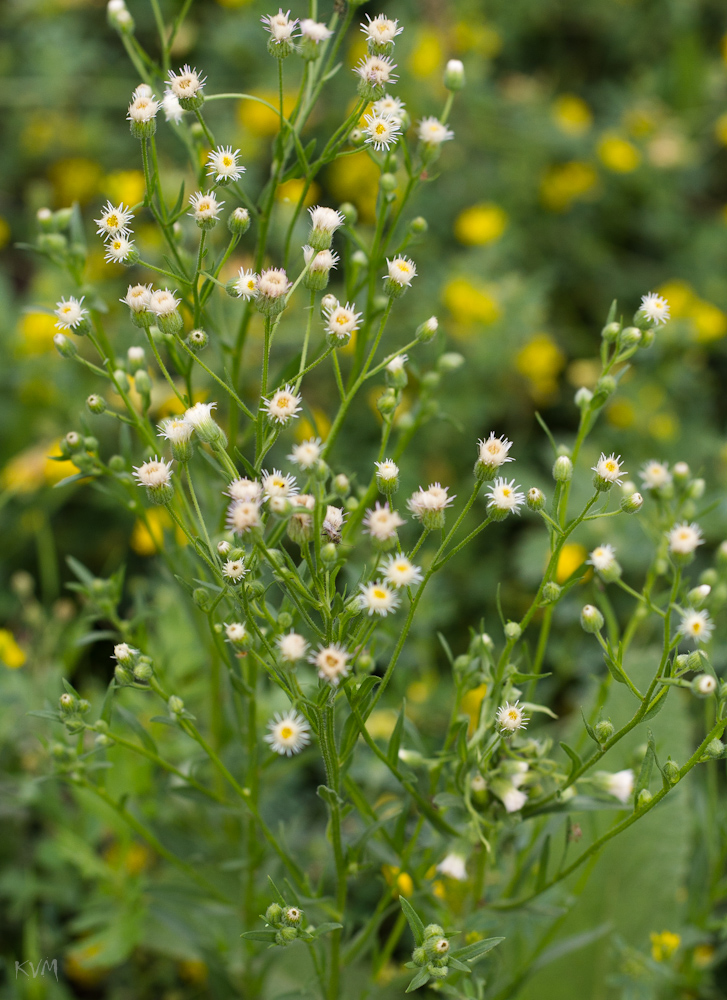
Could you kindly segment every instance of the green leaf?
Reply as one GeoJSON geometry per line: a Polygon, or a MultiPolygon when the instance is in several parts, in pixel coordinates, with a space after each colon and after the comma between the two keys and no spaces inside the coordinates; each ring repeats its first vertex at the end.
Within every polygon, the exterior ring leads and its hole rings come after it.
{"type": "Polygon", "coordinates": [[[150,722],[164,724],[173,728],[177,728],[178,724],[176,719],[169,716],[155,716],[150,719],[150,722]]]}
{"type": "Polygon", "coordinates": [[[73,557],[74,556],[66,556],[66,561],[69,567],[81,582],[87,586],[91,586],[94,584],[95,578],[86,567],[73,557]]]}
{"type": "MultiPolygon", "coordinates": [[[[647,721],[653,718],[661,712],[666,702],[666,698],[668,694],[669,688],[668,686],[663,688],[651,703],[651,706],[643,717],[643,721],[647,721]]],[[[686,683],[680,686],[690,687],[690,685],[686,683]]]]}
{"type": "Polygon", "coordinates": [[[158,756],[158,749],[155,742],[149,733],[132,712],[120,705],[117,705],[117,713],[128,727],[137,735],[146,749],[158,756]]]}
{"type": "Polygon", "coordinates": [[[63,721],[58,712],[54,712],[50,710],[32,710],[25,713],[28,716],[41,718],[59,723],[63,721]]]}
{"type": "Polygon", "coordinates": [[[271,876],[268,875],[268,882],[275,896],[277,901],[281,906],[285,907],[287,904],[285,899],[283,895],[273,880],[271,876]]]}
{"type": "Polygon", "coordinates": [[[582,765],[582,760],[578,753],[566,743],[561,741],[559,744],[569,757],[571,759],[572,765],[568,778],[569,781],[575,773],[582,765]]]}
{"type": "Polygon", "coordinates": [[[402,910],[408,922],[413,934],[416,946],[421,946],[424,939],[424,926],[421,920],[412,906],[402,894],[399,898],[402,910]]]}
{"type": "Polygon", "coordinates": [[[80,472],[79,473],[69,476],[54,484],[53,488],[56,489],[78,482],[82,480],[86,480],[93,477],[93,473],[80,472]]]}
{"type": "Polygon", "coordinates": [[[593,728],[587,721],[584,713],[581,707],[581,713],[584,725],[589,736],[596,744],[600,749],[600,743],[597,737],[593,728]]]}
{"type": "Polygon", "coordinates": [[[655,746],[653,734],[650,729],[647,729],[647,749],[634,790],[634,796],[637,797],[642,790],[648,788],[650,782],[656,755],[655,752],[655,746]]]}
{"type": "Polygon", "coordinates": [[[170,215],[176,215],[180,210],[182,206],[184,198],[185,187],[185,183],[186,182],[182,181],[180,187],[179,193],[176,201],[174,206],[171,210],[170,215]]]}
{"type": "Polygon", "coordinates": [[[310,936],[312,939],[316,939],[321,936],[343,927],[342,923],[332,922],[325,922],[317,926],[310,932],[310,936]]]}
{"type": "Polygon", "coordinates": [[[256,931],[252,931],[244,932],[239,936],[244,939],[269,943],[274,943],[276,934],[276,931],[272,930],[260,930],[256,931]]]}
{"type": "Polygon", "coordinates": [[[405,712],[406,702],[403,698],[399,714],[387,748],[387,759],[392,766],[397,763],[402,736],[405,717],[405,712]]]}
{"type": "Polygon", "coordinates": [[[117,686],[115,680],[112,678],[108,686],[106,694],[103,701],[99,718],[108,724],[110,722],[113,706],[113,697],[117,686]]]}
{"type": "Polygon", "coordinates": [[[552,447],[555,454],[557,455],[557,447],[553,436],[545,421],[539,412],[535,410],[535,417],[541,427],[546,435],[552,447]]]}
{"type": "Polygon", "coordinates": [[[80,696],[76,689],[64,678],[62,678],[62,683],[66,692],[67,693],[75,697],[80,699],[80,696]]]}
{"type": "Polygon", "coordinates": [[[324,785],[318,785],[317,792],[318,796],[330,806],[334,807],[343,805],[343,801],[333,788],[332,789],[324,785]]]}
{"type": "Polygon", "coordinates": [[[405,992],[408,993],[413,991],[426,984],[431,977],[425,965],[413,978],[409,984],[405,992]]]}
{"type": "Polygon", "coordinates": [[[450,645],[444,636],[441,632],[437,632],[437,636],[441,645],[444,650],[448,660],[450,666],[453,666],[454,660],[450,645]]]}
{"type": "Polygon", "coordinates": [[[472,963],[476,962],[505,939],[504,937],[493,937],[479,941],[452,952],[452,956],[462,961],[466,961],[472,963]]]}

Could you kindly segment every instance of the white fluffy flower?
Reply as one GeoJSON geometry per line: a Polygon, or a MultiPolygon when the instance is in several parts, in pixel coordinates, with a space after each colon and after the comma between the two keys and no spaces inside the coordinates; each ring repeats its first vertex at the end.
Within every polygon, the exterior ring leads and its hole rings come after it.
{"type": "Polygon", "coordinates": [[[292,419],[296,418],[301,408],[301,397],[295,393],[290,384],[276,391],[269,399],[264,401],[264,408],[270,421],[283,425],[292,419]]]}
{"type": "Polygon", "coordinates": [[[385,86],[388,82],[396,82],[397,77],[392,71],[397,67],[387,57],[370,55],[361,60],[353,70],[364,83],[377,88],[385,86]]]}
{"type": "Polygon", "coordinates": [[[622,467],[621,456],[616,457],[614,453],[607,457],[603,452],[598,462],[592,469],[598,478],[606,483],[621,485],[622,481],[620,477],[626,475],[622,467]]]}
{"type": "Polygon", "coordinates": [[[383,617],[396,609],[399,603],[399,599],[395,592],[383,583],[360,584],[360,593],[358,597],[358,606],[360,610],[364,611],[370,616],[376,614],[383,617]]]}
{"type": "Polygon", "coordinates": [[[420,488],[407,500],[407,507],[416,519],[423,519],[428,512],[442,513],[453,501],[456,496],[448,497],[448,487],[443,487],[438,483],[433,483],[425,490],[420,488]]]}
{"type": "Polygon", "coordinates": [[[403,27],[398,27],[398,19],[391,19],[382,14],[372,18],[367,14],[367,23],[360,25],[361,31],[365,33],[366,38],[377,44],[386,44],[394,41],[395,37],[403,31],[403,27]]]}
{"type": "Polygon", "coordinates": [[[219,213],[224,205],[224,201],[218,201],[213,192],[205,193],[199,191],[190,196],[189,202],[193,210],[187,214],[191,216],[198,222],[203,222],[216,221],[219,217],[219,213]]]}
{"type": "Polygon", "coordinates": [[[240,535],[245,534],[254,529],[260,527],[261,523],[259,505],[254,501],[234,501],[229,507],[227,512],[226,525],[229,531],[240,535]]]}
{"type": "Polygon", "coordinates": [[[235,622],[225,625],[225,633],[227,638],[232,644],[236,645],[244,643],[248,637],[248,632],[243,623],[235,622]]]}
{"type": "Polygon", "coordinates": [[[106,262],[124,263],[128,260],[130,256],[136,254],[136,249],[134,243],[125,236],[119,235],[108,240],[105,246],[105,258],[106,262]]]}
{"type": "Polygon", "coordinates": [[[303,636],[291,631],[289,633],[279,636],[277,642],[281,657],[285,661],[292,664],[299,660],[303,659],[307,652],[308,646],[303,636]]]}
{"type": "Polygon", "coordinates": [[[145,285],[139,284],[134,286],[129,285],[126,294],[120,301],[125,303],[130,309],[132,313],[138,314],[149,310],[151,299],[151,285],[145,285]]]}
{"type": "Polygon", "coordinates": [[[467,876],[465,862],[465,858],[461,855],[454,853],[449,853],[436,867],[438,871],[445,876],[458,881],[467,881],[467,876]]]}
{"type": "Polygon", "coordinates": [[[246,573],[246,569],[242,559],[236,559],[232,560],[228,560],[223,564],[222,573],[225,578],[235,583],[240,582],[246,573]]]}
{"type": "Polygon", "coordinates": [[[419,122],[417,131],[420,141],[426,145],[435,146],[439,146],[444,142],[454,138],[454,133],[443,124],[435,117],[426,117],[419,122]]]}
{"type": "Polygon", "coordinates": [[[401,287],[406,287],[410,285],[417,272],[416,267],[413,261],[405,257],[399,256],[390,260],[387,257],[388,275],[388,279],[401,287]]]}
{"type": "Polygon", "coordinates": [[[286,294],[291,286],[291,284],[284,269],[280,268],[271,268],[261,272],[258,281],[258,290],[259,294],[269,299],[277,299],[286,294]]]}
{"type": "Polygon", "coordinates": [[[367,137],[366,142],[372,144],[375,150],[388,150],[392,144],[396,144],[401,135],[401,119],[392,115],[372,113],[365,116],[365,125],[362,131],[367,137]]]}
{"type": "Polygon", "coordinates": [[[714,693],[717,689],[718,684],[716,678],[710,674],[705,673],[697,677],[694,682],[696,689],[700,695],[705,697],[714,693]]]}
{"type": "Polygon", "coordinates": [[[387,371],[392,375],[396,375],[403,371],[408,359],[408,354],[400,354],[395,357],[385,366],[387,371]]]}
{"type": "Polygon", "coordinates": [[[167,88],[164,92],[161,102],[161,106],[167,122],[172,121],[179,125],[181,121],[185,110],[182,108],[178,98],[172,90],[167,88]]]}
{"type": "Polygon", "coordinates": [[[153,120],[155,118],[159,108],[159,103],[151,96],[142,95],[134,98],[128,109],[127,118],[130,122],[143,123],[153,120]]]}
{"type": "Polygon", "coordinates": [[[150,488],[156,488],[169,485],[171,481],[172,473],[171,462],[166,462],[162,459],[156,457],[134,468],[134,474],[138,481],[139,485],[150,488]]]}
{"type": "Polygon", "coordinates": [[[322,447],[321,438],[315,437],[307,440],[299,444],[293,446],[291,454],[287,456],[289,460],[304,470],[311,469],[316,465],[320,458],[322,447]]]}
{"type": "Polygon", "coordinates": [[[174,95],[179,99],[190,99],[196,97],[204,86],[205,81],[204,77],[200,78],[196,70],[191,68],[186,64],[176,73],[170,70],[169,75],[171,89],[174,95]]]}
{"type": "Polygon", "coordinates": [[[363,524],[368,533],[376,540],[382,542],[388,541],[396,537],[397,529],[405,523],[398,513],[390,508],[388,502],[382,505],[377,501],[374,509],[368,509],[363,520],[363,524]]]}
{"type": "Polygon", "coordinates": [[[502,731],[515,732],[526,727],[529,720],[525,715],[523,710],[517,701],[513,704],[507,702],[499,708],[496,714],[496,720],[502,731]]]}
{"type": "Polygon", "coordinates": [[[168,316],[176,310],[179,304],[173,293],[167,289],[158,289],[151,294],[148,307],[151,312],[158,316],[168,316]]]}
{"type": "Polygon", "coordinates": [[[685,638],[690,639],[696,643],[703,643],[708,642],[714,629],[714,625],[707,612],[703,610],[699,611],[691,609],[682,613],[681,623],[678,630],[685,638]]]}
{"type": "Polygon", "coordinates": [[[158,426],[159,435],[163,437],[174,445],[183,445],[189,441],[192,435],[194,428],[182,417],[177,416],[168,418],[163,421],[158,426]]]}
{"type": "Polygon", "coordinates": [[[339,260],[339,255],[329,249],[324,249],[320,251],[316,251],[313,247],[307,245],[303,247],[304,261],[310,272],[323,272],[328,273],[331,269],[335,268],[339,260]]]}
{"type": "Polygon", "coordinates": [[[650,292],[642,297],[639,311],[652,323],[657,326],[666,323],[670,317],[670,308],[666,299],[655,293],[650,292]]]}
{"type": "Polygon", "coordinates": [[[405,104],[401,99],[385,94],[383,97],[373,103],[372,108],[372,112],[378,116],[388,116],[396,118],[401,125],[405,114],[405,104]]]}
{"type": "Polygon", "coordinates": [[[490,432],[489,438],[478,440],[479,454],[479,460],[486,468],[499,468],[503,463],[514,461],[509,455],[509,451],[513,444],[504,436],[497,437],[494,432],[490,432]]]}
{"type": "Polygon", "coordinates": [[[292,710],[284,714],[278,713],[268,724],[269,733],[263,738],[277,754],[290,756],[299,753],[310,741],[310,730],[305,718],[299,713],[292,710]]]}
{"type": "Polygon", "coordinates": [[[56,327],[62,329],[73,329],[83,322],[85,318],[88,314],[88,310],[82,306],[84,295],[79,300],[71,296],[67,299],[61,299],[57,304],[54,312],[57,318],[56,327]]]}
{"type": "Polygon", "coordinates": [[[520,506],[525,502],[525,494],[518,491],[515,485],[515,480],[508,481],[503,477],[497,477],[490,488],[488,494],[488,509],[495,514],[519,513],[520,506]]]}
{"type": "Polygon", "coordinates": [[[233,288],[238,297],[248,300],[254,298],[257,294],[259,277],[253,270],[240,267],[237,278],[233,282],[233,288]]]}
{"type": "Polygon", "coordinates": [[[592,566],[598,571],[603,572],[607,572],[613,568],[615,564],[615,550],[613,546],[609,544],[605,544],[595,548],[591,553],[587,563],[592,566]]]}
{"type": "Polygon", "coordinates": [[[311,219],[311,225],[313,229],[328,234],[332,234],[345,223],[345,217],[338,211],[325,206],[313,206],[308,209],[311,219]]]}
{"type": "Polygon", "coordinates": [[[508,813],[519,812],[527,802],[527,795],[513,784],[509,784],[507,787],[503,788],[499,795],[508,813]]]}
{"type": "Polygon", "coordinates": [[[232,147],[219,147],[209,152],[207,164],[208,168],[207,174],[213,176],[217,184],[229,181],[238,181],[245,171],[244,167],[238,163],[237,158],[240,153],[239,148],[233,152],[232,147]]]}
{"type": "Polygon", "coordinates": [[[699,545],[703,544],[703,539],[701,530],[697,524],[684,522],[674,526],[667,534],[669,546],[671,552],[679,555],[691,555],[699,545]]]}
{"type": "Polygon", "coordinates": [[[290,11],[285,13],[280,9],[276,15],[266,15],[260,18],[266,30],[270,32],[272,38],[277,42],[282,42],[289,41],[294,35],[294,31],[298,23],[297,19],[290,21],[290,11]]]}
{"type": "Polygon", "coordinates": [[[632,769],[626,769],[621,771],[603,775],[603,784],[606,791],[624,804],[628,802],[633,794],[634,788],[634,774],[632,769]]]}
{"type": "Polygon", "coordinates": [[[316,21],[310,18],[307,18],[300,21],[300,25],[301,37],[316,43],[326,40],[332,36],[333,32],[324,24],[316,21]]]}
{"type": "Polygon", "coordinates": [[[327,331],[335,337],[339,339],[348,339],[352,333],[357,330],[359,321],[361,318],[361,313],[355,312],[354,307],[347,303],[346,306],[336,305],[334,308],[324,311],[327,331]]]}
{"type": "Polygon", "coordinates": [[[263,491],[262,486],[258,481],[249,479],[244,477],[240,477],[229,484],[226,494],[234,500],[250,502],[258,502],[262,499],[263,491]]]}
{"type": "Polygon", "coordinates": [[[216,402],[206,403],[198,402],[185,411],[184,418],[200,435],[204,441],[215,433],[217,426],[212,416],[212,412],[217,406],[216,402]]]}
{"type": "Polygon", "coordinates": [[[284,474],[280,471],[275,469],[271,472],[263,472],[261,485],[264,495],[267,499],[274,497],[291,497],[298,493],[298,489],[295,477],[289,474],[284,474]]]}
{"type": "Polygon", "coordinates": [[[397,588],[407,587],[421,582],[422,578],[422,573],[420,568],[412,563],[406,556],[400,555],[391,555],[382,566],[382,570],[387,581],[393,586],[397,588]]]}
{"type": "Polygon", "coordinates": [[[338,685],[341,678],[348,675],[348,661],[351,655],[337,643],[333,643],[327,646],[320,648],[310,656],[310,662],[318,668],[318,676],[334,686],[338,685]]]}
{"type": "Polygon", "coordinates": [[[134,217],[130,208],[125,208],[122,202],[116,207],[109,200],[99,219],[94,220],[98,227],[97,231],[100,236],[107,237],[114,237],[118,235],[127,235],[130,231],[129,224],[134,217]]]}
{"type": "Polygon", "coordinates": [[[376,473],[376,478],[384,484],[394,483],[398,479],[399,473],[399,467],[392,459],[387,459],[382,461],[375,461],[376,473]]]}
{"type": "Polygon", "coordinates": [[[669,470],[667,463],[662,463],[655,460],[651,460],[645,464],[639,474],[642,479],[645,488],[650,489],[660,489],[671,485],[672,481],[672,476],[669,470]]]}

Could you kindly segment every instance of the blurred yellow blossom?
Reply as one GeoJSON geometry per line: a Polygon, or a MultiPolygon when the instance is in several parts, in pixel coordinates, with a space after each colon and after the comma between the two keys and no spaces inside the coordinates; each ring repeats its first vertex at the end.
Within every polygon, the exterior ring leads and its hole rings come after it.
{"type": "Polygon", "coordinates": [[[327,171],[327,181],[333,195],[339,202],[351,201],[357,209],[362,222],[369,223],[375,222],[379,175],[379,170],[365,151],[338,159],[327,171]]]}
{"type": "Polygon", "coordinates": [[[454,232],[458,241],[466,245],[481,245],[496,241],[503,235],[508,223],[508,216],[504,209],[494,203],[484,202],[465,208],[456,218],[454,226],[454,232]]]}
{"type": "Polygon", "coordinates": [[[692,304],[689,314],[693,327],[695,339],[702,343],[710,342],[724,337],[727,332],[727,314],[714,304],[704,300],[697,300],[692,304]]]}
{"type": "Polygon", "coordinates": [[[103,180],[101,184],[102,193],[116,205],[120,203],[132,206],[143,200],[145,193],[145,182],[143,172],[138,170],[123,170],[110,173],[103,180]]]}
{"type": "Polygon", "coordinates": [[[22,493],[32,492],[44,485],[52,485],[78,472],[77,467],[69,460],[59,462],[53,461],[51,456],[61,455],[57,442],[55,445],[41,444],[25,449],[11,458],[0,473],[0,487],[22,493]]]}
{"type": "Polygon", "coordinates": [[[311,413],[312,421],[306,417],[302,417],[297,423],[295,430],[295,436],[298,441],[303,441],[313,436],[317,436],[325,441],[331,429],[331,421],[325,412],[321,409],[317,407],[311,407],[311,413]]]}
{"type": "Polygon", "coordinates": [[[86,945],[81,944],[73,948],[66,954],[64,962],[64,970],[67,977],[74,982],[86,988],[92,988],[101,982],[109,971],[108,967],[98,963],[98,958],[102,951],[102,946],[99,942],[86,945]]]}
{"type": "MultiPolygon", "coordinates": [[[[305,181],[301,178],[293,178],[279,185],[276,190],[276,200],[283,202],[288,202],[293,206],[297,204],[305,187],[305,181]]],[[[313,182],[310,186],[306,194],[303,205],[308,206],[313,205],[318,200],[319,192],[318,185],[313,182]]]]}
{"type": "Polygon", "coordinates": [[[714,131],[716,139],[723,145],[727,145],[727,113],[722,113],[717,119],[714,126],[714,131]]]}
{"type": "Polygon", "coordinates": [[[414,885],[411,876],[406,872],[402,872],[400,868],[390,865],[382,865],[382,872],[387,882],[392,888],[394,896],[402,895],[406,897],[412,897],[414,890],[414,885]]]}
{"type": "Polygon", "coordinates": [[[593,118],[590,108],[584,100],[575,94],[562,94],[554,100],[551,112],[553,120],[560,130],[569,135],[580,135],[586,132],[592,125],[593,118]]]}
{"type": "Polygon", "coordinates": [[[502,47],[502,37],[495,28],[481,22],[471,19],[457,22],[454,29],[454,47],[458,53],[474,52],[487,58],[491,58],[497,55],[502,47]]]}
{"type": "Polygon", "coordinates": [[[467,692],[462,698],[460,704],[460,708],[463,713],[469,716],[469,724],[468,731],[470,736],[476,728],[482,703],[487,692],[487,684],[481,684],[467,692]]]}
{"type": "Polygon", "coordinates": [[[606,411],[606,418],[611,426],[621,429],[626,429],[634,425],[636,417],[636,411],[634,405],[629,399],[615,399],[608,407],[606,411]]]}
{"type": "Polygon", "coordinates": [[[23,666],[27,658],[25,653],[18,644],[12,632],[6,629],[0,629],[0,661],[7,667],[11,669],[16,669],[23,666]]]}
{"type": "Polygon", "coordinates": [[[569,364],[567,371],[567,377],[570,384],[577,388],[584,386],[588,388],[593,388],[600,376],[601,372],[601,365],[599,361],[588,359],[576,359],[569,364]]]}
{"type": "Polygon", "coordinates": [[[648,430],[651,436],[660,441],[666,441],[673,440],[677,435],[679,427],[677,419],[673,414],[667,413],[659,413],[652,416],[648,423],[648,430]]]}
{"type": "Polygon", "coordinates": [[[695,293],[691,286],[684,281],[680,280],[673,280],[663,285],[658,289],[658,293],[667,299],[670,309],[670,314],[672,319],[682,318],[688,315],[696,298],[695,293]]]}
{"type": "MultiPolygon", "coordinates": [[[[279,110],[279,96],[276,90],[257,90],[252,92],[252,96],[268,102],[272,107],[263,104],[258,100],[241,100],[238,105],[237,114],[239,122],[247,128],[255,136],[267,136],[274,135],[278,130],[280,125],[279,110]]],[[[283,112],[286,119],[294,109],[296,101],[296,93],[289,91],[283,94],[283,112]]]]}
{"type": "Polygon", "coordinates": [[[500,306],[496,300],[486,289],[474,285],[469,279],[462,277],[451,279],[444,287],[442,297],[444,303],[456,321],[467,325],[477,323],[490,324],[496,321],[501,313],[500,306]]]}
{"type": "Polygon", "coordinates": [[[431,28],[420,28],[417,32],[414,46],[408,57],[407,65],[412,75],[420,79],[424,79],[438,72],[442,66],[444,55],[440,33],[431,28]]]}
{"type": "Polygon", "coordinates": [[[541,180],[540,187],[540,195],[543,205],[551,211],[562,212],[570,208],[573,202],[587,197],[594,192],[598,181],[598,176],[594,167],[590,163],[579,161],[570,161],[565,163],[554,165],[547,169],[541,180]]]}
{"type": "Polygon", "coordinates": [[[77,201],[81,204],[85,204],[95,197],[99,191],[103,172],[101,165],[94,161],[80,157],[60,159],[52,164],[48,171],[48,175],[54,189],[54,201],[59,206],[68,206],[77,201]]]}
{"type": "Polygon", "coordinates": [[[647,106],[642,106],[629,109],[623,116],[624,123],[630,134],[636,137],[644,137],[649,135],[653,132],[657,125],[658,119],[658,114],[655,109],[647,106]]]}
{"type": "Polygon", "coordinates": [[[573,572],[579,568],[587,558],[588,553],[585,547],[578,543],[567,543],[562,549],[557,564],[555,578],[558,583],[563,583],[571,576],[573,572]]]}
{"type": "Polygon", "coordinates": [[[565,364],[565,355],[549,335],[545,333],[538,333],[531,338],[520,350],[516,355],[515,362],[517,370],[529,380],[531,393],[535,398],[542,398],[553,394],[557,388],[557,377],[565,364]]]}
{"type": "Polygon", "coordinates": [[[56,318],[48,313],[38,312],[27,312],[22,315],[18,325],[19,345],[20,353],[28,355],[37,355],[55,350],[53,338],[59,331],[56,325],[56,318]]]}
{"type": "Polygon", "coordinates": [[[366,723],[366,728],[370,736],[374,739],[388,740],[392,734],[397,722],[397,712],[392,709],[378,709],[371,713],[366,723]]]}
{"type": "Polygon", "coordinates": [[[132,841],[127,845],[123,844],[118,841],[113,841],[103,852],[104,859],[111,867],[124,870],[131,875],[139,874],[148,868],[152,863],[154,856],[151,850],[146,845],[136,841],[132,841]]]}
{"type": "Polygon", "coordinates": [[[693,953],[693,957],[694,965],[698,968],[704,968],[710,964],[715,953],[714,945],[701,943],[695,946],[693,953]]]}
{"type": "Polygon", "coordinates": [[[6,246],[10,240],[11,234],[10,226],[7,220],[2,216],[0,216],[0,249],[6,246]]]}
{"type": "Polygon", "coordinates": [[[639,151],[632,143],[615,133],[607,132],[601,138],[597,147],[597,153],[602,163],[607,169],[617,173],[628,173],[634,171],[639,165],[641,161],[641,155],[639,151]]]}
{"type": "MultiPolygon", "coordinates": [[[[151,507],[146,512],[146,519],[138,518],[134,523],[129,543],[134,552],[142,556],[153,556],[162,548],[164,539],[164,530],[172,530],[172,521],[165,508],[157,507],[151,507]]],[[[174,527],[174,534],[177,544],[181,546],[188,544],[188,539],[180,527],[174,527]]]]}
{"type": "Polygon", "coordinates": [[[681,938],[679,934],[667,931],[659,933],[653,932],[650,935],[652,957],[656,961],[664,961],[669,959],[678,948],[681,942],[681,938]]]}
{"type": "Polygon", "coordinates": [[[367,45],[365,36],[359,34],[352,39],[346,54],[348,64],[352,69],[362,59],[366,57],[367,53],[367,45]]]}

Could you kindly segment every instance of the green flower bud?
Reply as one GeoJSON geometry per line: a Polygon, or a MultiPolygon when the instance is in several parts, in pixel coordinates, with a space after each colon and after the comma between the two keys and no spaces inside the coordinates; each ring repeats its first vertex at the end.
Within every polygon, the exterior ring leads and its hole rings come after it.
{"type": "Polygon", "coordinates": [[[560,455],[555,460],[552,471],[553,477],[556,482],[567,482],[571,480],[573,475],[573,464],[571,458],[565,455],[560,455]]]}
{"type": "Polygon", "coordinates": [[[692,680],[691,685],[692,693],[699,698],[708,698],[717,691],[718,685],[717,681],[713,675],[706,673],[701,673],[692,680]]]}
{"type": "Polygon", "coordinates": [[[63,334],[59,332],[53,338],[54,344],[60,355],[65,358],[74,358],[77,354],[77,349],[73,343],[63,334]]]}
{"type": "Polygon", "coordinates": [[[269,924],[275,925],[279,923],[282,917],[282,908],[279,904],[274,902],[269,905],[265,913],[265,921],[269,924]]]}
{"type": "Polygon", "coordinates": [[[282,912],[282,920],[285,925],[295,927],[301,924],[303,913],[298,907],[288,906],[282,912]]]}
{"type": "Polygon", "coordinates": [[[604,619],[599,609],[592,605],[588,604],[583,607],[581,612],[580,619],[582,627],[587,633],[593,634],[600,631],[604,624],[604,619]]]}
{"type": "Polygon", "coordinates": [[[228,229],[233,235],[244,235],[250,227],[251,221],[249,213],[247,209],[243,207],[236,207],[228,217],[227,223],[228,229]]]}
{"type": "Polygon", "coordinates": [[[168,701],[168,707],[171,714],[176,716],[181,714],[184,710],[184,703],[182,699],[175,695],[171,695],[168,701]]]}
{"type": "Polygon", "coordinates": [[[709,743],[705,749],[705,754],[708,758],[717,759],[723,757],[727,748],[723,742],[719,739],[715,738],[709,743]]]}
{"type": "Polygon", "coordinates": [[[348,494],[350,490],[350,482],[348,478],[345,474],[339,474],[334,477],[332,485],[335,493],[340,496],[344,496],[348,494]]]}
{"type": "Polygon", "coordinates": [[[508,621],[504,628],[504,633],[508,641],[515,641],[519,639],[522,633],[521,626],[516,622],[512,621],[508,621]]]}
{"type": "Polygon", "coordinates": [[[440,356],[437,362],[437,370],[443,374],[448,374],[457,370],[463,364],[465,360],[463,356],[456,352],[446,352],[440,356]]]}
{"type": "Polygon", "coordinates": [[[542,592],[542,602],[548,604],[557,602],[561,595],[562,589],[557,583],[550,581],[544,585],[542,592]]]}
{"type": "Polygon", "coordinates": [[[148,682],[154,674],[152,662],[148,657],[142,657],[133,669],[133,674],[136,680],[142,683],[148,682]]]}
{"type": "Polygon", "coordinates": [[[639,343],[639,349],[646,349],[652,346],[656,338],[656,333],[654,329],[650,328],[642,330],[641,339],[639,343]]]}
{"type": "Polygon", "coordinates": [[[642,331],[637,327],[632,326],[622,329],[620,337],[620,344],[621,348],[628,348],[636,345],[640,343],[642,339],[642,331]]]}
{"type": "Polygon", "coordinates": [[[277,933],[275,939],[277,945],[286,946],[298,938],[298,928],[287,926],[283,926],[277,933]]]}
{"type": "Polygon", "coordinates": [[[620,509],[625,513],[629,513],[630,514],[639,512],[643,504],[643,496],[639,492],[634,492],[627,496],[623,497],[620,503],[620,509]]]}
{"type": "Polygon", "coordinates": [[[391,414],[396,410],[398,403],[397,393],[391,388],[386,388],[378,398],[377,403],[377,408],[381,415],[385,417],[391,414]]]}
{"type": "Polygon", "coordinates": [[[621,324],[617,322],[611,322],[604,327],[601,334],[603,339],[609,342],[614,342],[618,337],[621,330],[621,324]]]}
{"type": "Polygon", "coordinates": [[[424,217],[418,216],[411,220],[409,224],[409,228],[411,232],[417,235],[423,234],[428,231],[428,222],[424,217]]]}
{"type": "Polygon", "coordinates": [[[432,316],[416,328],[415,335],[418,340],[423,343],[426,343],[432,340],[438,331],[438,320],[436,316],[432,316]]]}
{"type": "Polygon", "coordinates": [[[647,789],[642,789],[637,796],[636,809],[640,810],[647,806],[653,797],[651,792],[647,789]]]}
{"type": "Polygon", "coordinates": [[[191,350],[197,353],[204,349],[207,345],[209,341],[207,333],[201,329],[195,329],[189,333],[185,341],[191,350]]]}
{"type": "Polygon", "coordinates": [[[529,509],[536,512],[542,510],[544,507],[546,502],[546,498],[543,492],[539,488],[533,487],[528,490],[526,497],[526,502],[529,509]]]}
{"type": "Polygon", "coordinates": [[[595,733],[599,743],[605,743],[613,736],[615,729],[610,720],[600,720],[593,729],[595,733]]]}
{"type": "Polygon", "coordinates": [[[455,92],[463,89],[466,81],[463,63],[459,60],[455,59],[450,59],[446,65],[444,75],[444,87],[450,91],[455,92]]]}
{"type": "Polygon", "coordinates": [[[78,704],[76,698],[67,692],[59,697],[59,706],[61,714],[65,719],[74,715],[75,715],[78,709],[78,704]]]}
{"type": "Polygon", "coordinates": [[[427,953],[424,948],[420,946],[414,949],[412,953],[412,959],[415,964],[419,966],[423,966],[427,963],[428,959],[427,953]]]}
{"type": "Polygon", "coordinates": [[[444,937],[444,930],[440,925],[434,924],[429,924],[424,929],[424,939],[444,937]]]}

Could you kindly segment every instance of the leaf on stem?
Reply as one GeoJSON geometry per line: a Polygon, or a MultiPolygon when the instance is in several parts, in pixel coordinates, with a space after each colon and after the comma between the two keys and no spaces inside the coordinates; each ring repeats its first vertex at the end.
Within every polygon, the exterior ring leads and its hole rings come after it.
{"type": "Polygon", "coordinates": [[[417,947],[421,946],[424,940],[424,926],[422,921],[412,906],[402,894],[399,898],[402,910],[410,926],[417,947]]]}

